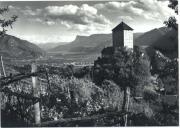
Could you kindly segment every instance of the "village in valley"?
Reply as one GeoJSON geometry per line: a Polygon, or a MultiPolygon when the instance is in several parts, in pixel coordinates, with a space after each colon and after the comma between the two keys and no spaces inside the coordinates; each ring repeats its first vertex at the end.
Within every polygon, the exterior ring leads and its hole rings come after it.
{"type": "MultiPolygon", "coordinates": [[[[178,52],[178,24],[175,17],[169,17],[162,27],[156,28],[143,32],[138,32],[134,21],[128,16],[130,11],[139,11],[142,4],[129,0],[129,2],[120,1],[116,2],[98,2],[92,1],[86,2],[82,1],[72,2],[65,2],[57,1],[53,3],[47,2],[42,3],[37,1],[27,3],[15,2],[1,2],[3,7],[0,6],[0,23],[1,27],[0,34],[0,54],[1,58],[0,62],[1,110],[1,127],[99,127],[146,126],[179,126],[179,107],[178,52]],[[88,35],[76,35],[76,38],[68,43],[40,43],[40,44],[27,41],[10,34],[17,29],[17,33],[21,33],[23,23],[30,22],[27,33],[38,31],[39,34],[50,31],[51,26],[56,33],[61,30],[54,27],[62,25],[60,36],[66,35],[70,35],[74,32],[81,32],[86,33],[94,25],[99,32],[102,25],[105,32],[105,25],[110,24],[106,17],[114,15],[108,14],[112,11],[116,18],[115,9],[119,9],[128,15],[120,17],[115,23],[111,18],[113,24],[110,28],[112,33],[95,33],[88,35]],[[5,19],[8,14],[15,14],[8,19],[5,19]],[[106,14],[101,10],[108,9],[106,14]],[[30,21],[26,16],[33,17],[30,21]],[[32,28],[33,23],[37,29],[32,28]],[[123,11],[129,7],[129,11],[123,11]],[[70,9],[71,7],[72,11],[65,12],[70,9]],[[68,30],[64,30],[66,26],[68,30]],[[40,27],[44,28],[41,31],[40,27]],[[75,30],[80,27],[80,30],[75,30]],[[85,28],[87,24],[88,28],[85,28]]],[[[177,15],[178,0],[169,0],[167,8],[177,15]]],[[[151,4],[156,3],[165,5],[164,1],[153,0],[151,4]]],[[[153,19],[152,24],[157,20],[153,19]]],[[[139,16],[135,14],[135,19],[139,16]]],[[[147,3],[142,0],[142,3],[147,3]]]]}

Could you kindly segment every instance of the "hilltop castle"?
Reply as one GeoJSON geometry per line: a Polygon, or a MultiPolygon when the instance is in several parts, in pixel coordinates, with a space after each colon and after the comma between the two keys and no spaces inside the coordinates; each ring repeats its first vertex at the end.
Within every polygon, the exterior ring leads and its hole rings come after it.
{"type": "Polygon", "coordinates": [[[113,29],[112,30],[112,37],[113,47],[109,47],[105,48],[101,51],[103,57],[110,56],[114,53],[114,50],[120,47],[125,47],[129,49],[133,49],[134,48],[133,39],[133,29],[123,22],[122,22],[113,29]]]}
{"type": "Polygon", "coordinates": [[[133,48],[134,44],[133,46],[133,29],[123,22],[122,22],[113,29],[112,30],[112,35],[113,47],[115,48],[122,47],[133,48]]]}

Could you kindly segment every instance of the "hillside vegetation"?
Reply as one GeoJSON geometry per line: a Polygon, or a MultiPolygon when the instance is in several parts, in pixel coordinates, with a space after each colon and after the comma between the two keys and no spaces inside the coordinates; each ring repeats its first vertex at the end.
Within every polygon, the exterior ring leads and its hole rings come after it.
{"type": "Polygon", "coordinates": [[[30,58],[36,58],[44,56],[47,53],[34,44],[24,40],[22,40],[16,37],[9,35],[6,34],[6,35],[1,36],[0,39],[0,55],[1,55],[6,58],[18,58],[20,59],[27,58],[25,59],[30,58]]]}
{"type": "MultiPolygon", "coordinates": [[[[177,60],[171,60],[166,57],[160,52],[155,52],[150,61],[145,53],[143,58],[141,51],[137,52],[136,57],[142,59],[135,59],[136,66],[134,68],[130,58],[134,57],[129,54],[129,51],[119,50],[116,55],[112,55],[98,58],[93,67],[83,67],[66,66],[58,67],[43,65],[38,66],[38,70],[47,70],[49,79],[49,83],[47,82],[47,78],[45,74],[39,76],[40,85],[38,90],[41,95],[41,118],[42,122],[49,121],[63,120],[67,118],[96,116],[110,112],[116,113],[123,110],[125,102],[125,97],[124,88],[127,84],[131,89],[131,94],[129,98],[129,112],[127,126],[174,126],[178,125],[178,105],[177,94],[178,76],[177,69],[178,65],[177,60]],[[124,54],[127,56],[125,60],[124,54]],[[131,78],[131,81],[127,80],[131,78]]],[[[4,93],[9,89],[14,92],[25,93],[32,94],[32,84],[30,79],[26,79],[21,81],[10,84],[10,86],[6,87],[2,95],[3,99],[1,102],[1,113],[3,117],[2,126],[31,126],[34,121],[32,101],[4,93]]],[[[101,118],[97,118],[83,122],[84,121],[78,121],[70,123],[57,123],[49,126],[124,126],[122,115],[110,116],[101,118]]],[[[25,74],[31,71],[31,65],[26,65],[24,66],[12,66],[13,71],[9,69],[7,74],[15,72],[15,74],[20,73],[25,74]]]]}

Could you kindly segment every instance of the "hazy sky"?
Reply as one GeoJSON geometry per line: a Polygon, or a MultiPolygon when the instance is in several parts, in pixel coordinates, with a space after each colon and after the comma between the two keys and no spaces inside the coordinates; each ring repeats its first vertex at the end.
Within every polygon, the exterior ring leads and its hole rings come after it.
{"type": "Polygon", "coordinates": [[[13,29],[9,29],[8,34],[10,34],[32,42],[33,43],[61,42],[67,42],[71,41],[75,39],[76,35],[87,35],[101,33],[111,33],[111,30],[123,20],[125,22],[134,29],[135,32],[142,32],[146,31],[163,26],[163,22],[168,19],[168,16],[175,15],[173,10],[168,7],[168,1],[164,0],[159,1],[157,0],[131,0],[127,1],[123,0],[123,1],[89,1],[90,2],[84,1],[41,1],[25,2],[21,1],[11,2],[0,2],[0,6],[3,7],[9,5],[10,8],[9,16],[14,14],[19,16],[18,21],[13,25],[13,29]]]}

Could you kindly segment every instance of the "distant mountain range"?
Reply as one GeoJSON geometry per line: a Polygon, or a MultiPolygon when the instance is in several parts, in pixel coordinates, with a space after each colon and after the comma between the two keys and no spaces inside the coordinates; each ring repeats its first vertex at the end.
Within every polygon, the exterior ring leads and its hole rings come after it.
{"type": "Polygon", "coordinates": [[[36,58],[43,56],[47,53],[36,45],[27,41],[19,39],[19,38],[9,35],[6,34],[6,35],[0,37],[0,55],[3,55],[3,57],[8,58],[18,58],[22,59],[23,57],[23,59],[36,58]]]}
{"type": "Polygon", "coordinates": [[[42,49],[46,51],[50,49],[52,49],[60,45],[67,44],[65,42],[53,43],[54,42],[50,43],[51,42],[47,43],[40,43],[36,45],[38,46],[42,49]]]}
{"type": "Polygon", "coordinates": [[[173,29],[172,29],[165,27],[161,27],[163,28],[155,29],[154,29],[145,33],[135,40],[135,45],[141,46],[148,45],[146,46],[151,46],[159,48],[164,48],[164,47],[172,49],[173,45],[178,43],[176,42],[178,38],[177,39],[178,33],[173,29]]]}
{"type": "Polygon", "coordinates": [[[158,50],[166,56],[172,58],[177,58],[178,56],[178,32],[176,30],[165,27],[161,27],[163,28],[155,29],[154,29],[150,31],[145,33],[139,37],[135,40],[135,45],[140,46],[144,46],[148,47],[147,50],[147,51],[151,51],[153,47],[154,50],[158,50]]]}
{"type": "MultiPolygon", "coordinates": [[[[4,57],[11,58],[37,58],[46,55],[46,51],[52,53],[56,53],[52,55],[55,55],[57,57],[63,55],[63,54],[72,55],[85,55],[100,54],[101,50],[106,47],[108,46],[112,46],[112,35],[110,34],[92,34],[94,35],[86,36],[77,36],[75,40],[67,44],[63,45],[58,45],[61,43],[56,43],[40,44],[39,47],[37,45],[10,35],[5,35],[0,37],[0,55],[3,55],[4,57]]],[[[152,49],[157,50],[158,50],[168,57],[177,57],[178,55],[178,32],[172,29],[167,28],[165,27],[161,27],[163,28],[154,29],[145,33],[134,33],[134,45],[139,46],[143,46],[148,47],[148,51],[152,51],[152,49]]]]}
{"type": "MultiPolygon", "coordinates": [[[[109,46],[113,45],[112,44],[112,35],[110,34],[92,34],[94,35],[86,36],[77,36],[75,40],[70,43],[64,45],[60,45],[54,48],[47,50],[50,52],[59,52],[64,54],[73,53],[90,53],[88,54],[100,53],[103,48],[109,46]]],[[[134,35],[134,39],[135,39],[142,35],[142,33],[135,33],[134,35]]]]}
{"type": "Polygon", "coordinates": [[[54,48],[49,50],[51,52],[58,52],[66,54],[67,53],[95,53],[99,52],[106,46],[112,45],[111,44],[111,35],[109,34],[93,34],[95,35],[87,36],[77,36],[75,40],[68,44],[64,45],[60,45],[54,48]]]}
{"type": "MultiPolygon", "coordinates": [[[[94,35],[86,36],[77,36],[75,40],[69,43],[64,45],[60,45],[54,48],[48,50],[48,52],[55,52],[63,54],[80,54],[78,53],[87,54],[93,54],[100,53],[103,48],[108,46],[112,46],[112,34],[92,34],[94,35]]],[[[160,28],[151,30],[145,33],[134,33],[134,45],[139,46],[146,46],[151,47],[165,53],[169,52],[173,52],[175,50],[176,54],[177,53],[178,39],[178,34],[176,30],[170,29],[166,27],[162,27],[160,28]]]]}

